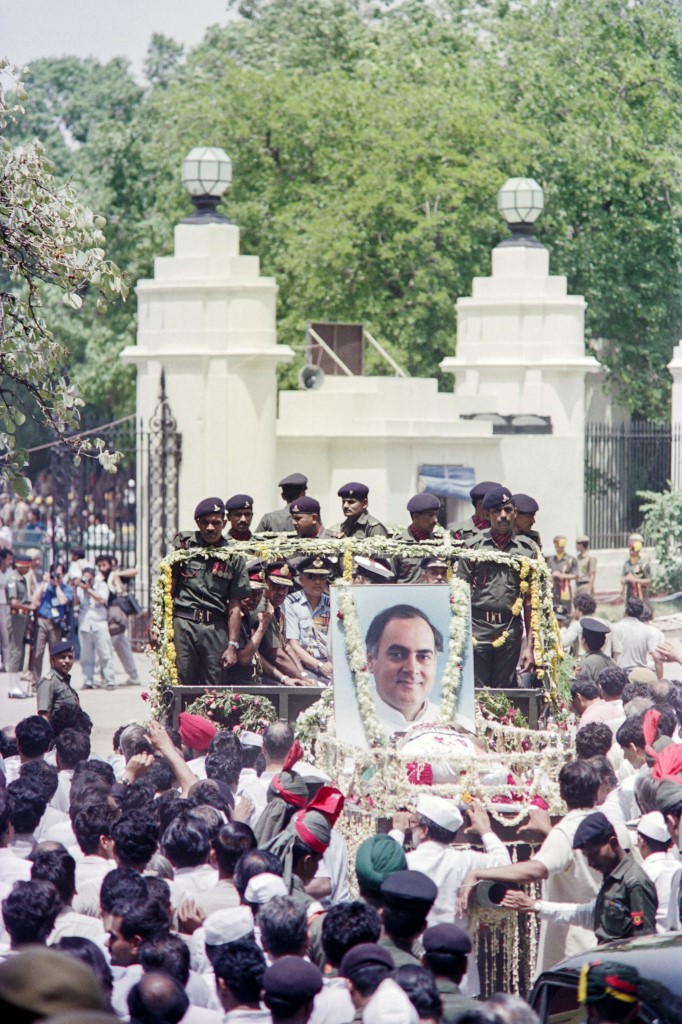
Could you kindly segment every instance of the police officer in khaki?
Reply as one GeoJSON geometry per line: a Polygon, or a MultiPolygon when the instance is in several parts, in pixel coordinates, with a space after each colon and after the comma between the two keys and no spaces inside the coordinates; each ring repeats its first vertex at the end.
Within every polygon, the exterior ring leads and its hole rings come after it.
{"type": "Polygon", "coordinates": [[[468,543],[459,560],[457,575],[468,583],[471,591],[472,629],[474,641],[474,674],[476,687],[490,686],[502,688],[514,686],[517,666],[523,672],[530,671],[534,663],[531,623],[530,587],[523,599],[522,615],[513,615],[512,608],[520,594],[520,572],[510,564],[467,559],[465,550],[478,551],[489,550],[533,559],[537,554],[537,549],[531,539],[513,534],[514,507],[511,494],[507,489],[500,487],[488,492],[484,500],[484,508],[490,515],[490,528],[468,543]],[[501,644],[495,647],[493,642],[501,640],[501,644]]]}
{"type": "Polygon", "coordinates": [[[241,600],[251,594],[245,559],[235,552],[231,543],[222,535],[226,522],[225,506],[221,498],[206,498],[195,509],[196,531],[178,534],[173,546],[190,554],[190,559],[176,564],[173,569],[173,619],[178,677],[182,685],[207,685],[220,683],[222,667],[229,668],[236,664],[241,620],[241,600]]]}
{"type": "Polygon", "coordinates": [[[575,595],[583,592],[594,596],[597,565],[597,558],[589,553],[590,538],[586,535],[581,535],[576,538],[577,557],[576,564],[575,595]]]}
{"type": "Polygon", "coordinates": [[[349,482],[338,489],[338,495],[342,500],[342,511],[345,518],[341,523],[331,528],[331,533],[339,537],[354,537],[359,538],[375,536],[388,536],[388,532],[382,523],[368,513],[368,502],[369,488],[364,484],[357,482],[349,482]]]}

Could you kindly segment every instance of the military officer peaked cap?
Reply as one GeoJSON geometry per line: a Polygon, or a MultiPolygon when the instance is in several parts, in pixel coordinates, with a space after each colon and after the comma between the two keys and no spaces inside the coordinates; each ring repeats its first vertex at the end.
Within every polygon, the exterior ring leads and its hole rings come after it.
{"type": "Polygon", "coordinates": [[[500,486],[493,489],[488,492],[483,499],[483,509],[488,510],[499,508],[512,501],[511,493],[505,488],[500,486]]]}
{"type": "Polygon", "coordinates": [[[289,513],[316,514],[320,514],[320,505],[317,499],[304,495],[289,503],[289,513]]]}
{"type": "Polygon", "coordinates": [[[351,482],[340,487],[337,493],[341,498],[349,498],[364,499],[368,497],[369,492],[369,488],[364,484],[356,482],[351,482]]]}
{"type": "Polygon", "coordinates": [[[298,572],[308,575],[330,576],[335,570],[330,560],[322,556],[317,555],[305,558],[298,563],[297,568],[298,572]]]}
{"type": "Polygon", "coordinates": [[[611,632],[609,624],[599,619],[590,617],[581,617],[580,622],[583,632],[598,634],[606,634],[611,632]]]}
{"type": "Polygon", "coordinates": [[[512,500],[516,509],[519,513],[528,515],[537,513],[539,509],[539,506],[536,500],[527,494],[520,493],[512,495],[512,500]]]}
{"type": "Polygon", "coordinates": [[[572,846],[574,850],[579,850],[590,843],[603,842],[615,834],[614,827],[607,817],[601,812],[593,812],[583,819],[576,831],[572,846]]]}
{"type": "Polygon", "coordinates": [[[275,584],[288,587],[292,587],[294,583],[292,571],[289,565],[285,562],[273,562],[266,566],[265,570],[265,576],[268,581],[275,584]]]}
{"type": "Polygon", "coordinates": [[[436,899],[438,892],[438,886],[423,872],[408,869],[395,872],[387,877],[381,885],[381,893],[386,905],[401,909],[428,912],[436,899]]]}
{"type": "Polygon", "coordinates": [[[387,583],[391,581],[395,578],[395,574],[384,561],[360,556],[356,556],[354,561],[353,576],[358,575],[377,583],[387,583]]]}
{"type": "Polygon", "coordinates": [[[253,499],[251,496],[244,494],[237,494],[227,499],[225,503],[225,509],[228,511],[232,511],[246,509],[252,512],[253,506],[253,499]]]}
{"type": "Polygon", "coordinates": [[[63,653],[70,652],[74,650],[72,642],[64,640],[58,641],[50,645],[49,652],[51,657],[57,656],[63,653]]]}
{"type": "Polygon", "coordinates": [[[438,511],[440,508],[440,501],[438,497],[428,492],[423,492],[413,496],[407,503],[407,511],[411,513],[419,513],[431,511],[438,511]]]}
{"type": "Polygon", "coordinates": [[[224,516],[225,510],[225,505],[222,499],[217,497],[210,497],[204,499],[196,506],[194,514],[195,519],[211,514],[218,513],[224,516]]]}
{"type": "Polygon", "coordinates": [[[448,565],[448,562],[446,558],[442,556],[425,556],[420,563],[421,569],[447,569],[448,565]]]}
{"type": "Polygon", "coordinates": [[[470,491],[470,497],[473,502],[483,499],[489,491],[501,487],[500,483],[489,481],[483,481],[474,485],[474,486],[470,491]]]}
{"type": "Polygon", "coordinates": [[[308,483],[308,479],[304,474],[294,473],[285,477],[279,481],[278,485],[280,488],[297,487],[306,487],[308,483]]]}

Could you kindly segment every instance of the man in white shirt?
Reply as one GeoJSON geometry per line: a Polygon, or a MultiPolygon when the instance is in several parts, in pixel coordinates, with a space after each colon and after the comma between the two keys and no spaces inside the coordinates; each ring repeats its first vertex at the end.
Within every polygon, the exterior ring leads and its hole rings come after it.
{"type": "Polygon", "coordinates": [[[626,670],[640,666],[655,668],[656,674],[661,679],[663,672],[663,660],[654,656],[657,647],[664,642],[664,635],[661,630],[644,620],[645,611],[643,601],[637,598],[628,598],[626,605],[626,613],[623,619],[612,627],[613,639],[621,646],[621,652],[616,658],[618,666],[626,670]]]}
{"type": "Polygon", "coordinates": [[[107,609],[109,594],[108,586],[104,580],[95,580],[93,569],[87,568],[83,570],[81,579],[75,582],[73,604],[78,611],[78,628],[81,647],[81,663],[84,679],[84,689],[93,689],[96,685],[94,678],[96,656],[99,659],[101,673],[107,689],[115,689],[115,679],[112,643],[107,620],[107,609]]]}
{"type": "Polygon", "coordinates": [[[667,930],[666,924],[668,916],[673,877],[682,866],[678,851],[673,850],[673,842],[668,830],[665,819],[660,811],[653,811],[642,816],[637,826],[637,843],[642,859],[642,867],[656,887],[658,906],[656,914],[656,930],[661,933],[667,930]]]}
{"type": "Polygon", "coordinates": [[[12,801],[6,790],[2,789],[0,793],[0,882],[10,885],[19,880],[28,880],[30,876],[30,863],[26,860],[16,856],[9,847],[14,835],[14,828],[10,821],[12,806],[12,801]]]}
{"type": "Polygon", "coordinates": [[[170,883],[173,905],[176,909],[185,897],[195,897],[214,887],[219,879],[218,872],[209,862],[210,841],[208,827],[202,820],[182,813],[170,822],[163,835],[161,842],[162,851],[172,865],[175,873],[174,878],[170,883]]]}

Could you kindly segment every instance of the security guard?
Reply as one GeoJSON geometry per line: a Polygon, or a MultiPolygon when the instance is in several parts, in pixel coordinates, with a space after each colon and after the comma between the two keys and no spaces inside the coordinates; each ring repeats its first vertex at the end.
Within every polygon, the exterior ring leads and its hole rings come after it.
{"type": "Polygon", "coordinates": [[[281,490],[281,496],[285,504],[285,508],[264,514],[256,529],[255,533],[270,532],[291,533],[295,532],[289,509],[289,503],[306,494],[308,482],[308,478],[304,475],[299,473],[293,473],[279,481],[278,485],[281,490]]]}
{"type": "Polygon", "coordinates": [[[407,965],[420,966],[416,944],[425,926],[429,914],[438,894],[438,888],[434,881],[421,871],[407,869],[390,874],[381,885],[381,893],[384,907],[383,912],[383,934],[378,943],[391,954],[396,967],[407,965]]]}
{"type": "Polygon", "coordinates": [[[603,652],[607,636],[611,632],[609,624],[597,618],[582,616],[579,621],[582,631],[582,640],[586,653],[579,665],[580,676],[587,675],[596,683],[601,672],[608,668],[617,668],[617,663],[603,652]]]}
{"type": "Polygon", "coordinates": [[[454,539],[465,541],[470,540],[481,532],[489,528],[490,524],[489,517],[483,506],[483,500],[488,492],[501,486],[498,482],[483,481],[474,485],[470,492],[470,498],[474,507],[474,511],[471,517],[461,522],[448,524],[448,528],[451,532],[454,539]]]}
{"type": "Polygon", "coordinates": [[[511,496],[515,508],[514,527],[514,535],[527,537],[531,540],[541,549],[541,542],[539,532],[533,529],[535,522],[535,516],[539,510],[539,506],[536,500],[527,494],[518,493],[511,496]]]}
{"type": "MultiPolygon", "coordinates": [[[[438,524],[438,514],[440,510],[440,501],[438,497],[425,491],[413,496],[408,502],[406,507],[411,517],[411,523],[398,538],[403,544],[417,544],[441,540],[443,536],[442,528],[438,524]]],[[[402,584],[419,582],[421,575],[421,561],[423,556],[409,557],[399,555],[394,560],[394,569],[397,582],[402,584]]]]}
{"type": "Polygon", "coordinates": [[[250,594],[245,558],[231,551],[231,544],[222,536],[226,522],[224,502],[219,498],[206,498],[195,509],[196,531],[178,534],[173,547],[192,553],[192,557],[173,566],[173,619],[178,677],[182,685],[207,685],[220,683],[222,667],[230,668],[236,663],[241,621],[240,601],[250,594]],[[220,550],[222,557],[211,558],[211,552],[220,550]]]}
{"type": "Polygon", "coordinates": [[[16,555],[14,561],[14,572],[7,583],[7,595],[11,613],[10,627],[9,696],[22,698],[28,696],[19,685],[20,674],[24,659],[24,646],[30,623],[31,605],[28,586],[27,576],[32,566],[32,559],[26,556],[16,555]]]}
{"type": "Polygon", "coordinates": [[[524,642],[522,616],[512,614],[512,607],[520,595],[520,572],[511,565],[466,559],[466,550],[490,550],[530,558],[536,558],[537,550],[532,541],[522,536],[514,536],[513,529],[514,506],[510,492],[502,487],[488,492],[484,500],[484,509],[490,513],[491,526],[468,543],[458,562],[457,575],[468,583],[471,591],[472,631],[475,643],[474,654],[474,674],[476,687],[490,686],[502,688],[514,686],[517,663],[521,671],[531,670],[534,661],[531,623],[530,587],[523,599],[523,615],[526,633],[524,642]],[[504,639],[496,648],[492,643],[504,639]]]}
{"type": "Polygon", "coordinates": [[[289,506],[289,513],[292,520],[294,532],[301,538],[308,539],[331,537],[332,533],[323,526],[321,519],[321,508],[319,502],[310,496],[305,495],[291,502],[289,506]]]}
{"type": "Polygon", "coordinates": [[[441,556],[434,555],[424,557],[420,562],[421,571],[420,582],[429,585],[438,585],[447,584],[448,580],[448,562],[446,558],[441,556]]]}
{"type": "Polygon", "coordinates": [[[432,972],[442,1001],[443,1010],[441,1020],[445,1024],[455,1024],[464,1013],[480,1007],[480,1003],[466,996],[461,992],[460,984],[467,972],[467,957],[472,951],[472,940],[465,930],[453,923],[442,923],[426,929],[422,937],[423,953],[422,962],[424,967],[432,972]]]}
{"type": "Polygon", "coordinates": [[[225,508],[229,525],[228,536],[236,541],[247,541],[251,539],[252,534],[250,529],[253,517],[253,498],[245,494],[238,494],[226,499],[225,508]]]}
{"type": "Polygon", "coordinates": [[[570,609],[571,599],[571,584],[576,576],[576,560],[566,553],[567,538],[562,535],[556,535],[553,540],[555,553],[546,557],[547,564],[552,574],[553,584],[553,603],[555,611],[570,609]]]}
{"type": "Polygon", "coordinates": [[[582,535],[576,538],[577,557],[576,562],[575,594],[584,593],[594,595],[597,564],[597,559],[589,553],[590,538],[586,535],[582,535]]]}
{"type": "Polygon", "coordinates": [[[585,963],[581,969],[578,988],[578,1002],[585,1005],[587,1014],[587,1024],[606,1024],[615,1021],[626,1024],[639,1020],[639,988],[641,979],[636,967],[617,961],[600,959],[585,963]]]}
{"type": "Polygon", "coordinates": [[[624,589],[624,600],[631,598],[646,600],[652,580],[651,565],[642,558],[643,542],[640,535],[634,534],[629,537],[629,558],[624,562],[621,579],[621,584],[624,589]]]}
{"type": "Polygon", "coordinates": [[[80,704],[79,697],[71,685],[71,677],[70,672],[74,662],[74,655],[73,644],[69,641],[58,641],[50,646],[49,650],[51,670],[50,674],[41,678],[37,686],[37,711],[39,715],[49,718],[55,710],[65,704],[80,704]]]}
{"type": "Polygon", "coordinates": [[[340,487],[337,493],[342,500],[342,511],[345,518],[343,522],[331,528],[331,532],[337,537],[354,537],[359,538],[375,536],[388,536],[388,532],[382,523],[368,513],[368,500],[369,488],[364,484],[356,482],[351,482],[340,487]]]}

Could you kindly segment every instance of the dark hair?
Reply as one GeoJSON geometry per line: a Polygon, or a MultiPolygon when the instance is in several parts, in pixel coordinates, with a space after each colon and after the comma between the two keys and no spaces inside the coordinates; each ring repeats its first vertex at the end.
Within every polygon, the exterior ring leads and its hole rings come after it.
{"type": "Polygon", "coordinates": [[[51,947],[67,954],[89,967],[93,972],[108,1001],[110,1000],[113,987],[113,974],[104,954],[98,945],[91,940],[81,936],[65,936],[51,947]]]}
{"type": "Polygon", "coordinates": [[[114,770],[111,764],[97,758],[91,758],[77,765],[74,769],[74,774],[72,780],[77,779],[86,773],[90,782],[96,780],[102,781],[109,787],[113,786],[116,781],[114,770]]]}
{"type": "Polygon", "coordinates": [[[429,911],[401,908],[385,905],[383,909],[383,923],[385,932],[392,938],[402,942],[414,939],[422,930],[426,921],[429,911]]]}
{"type": "Polygon", "coordinates": [[[427,1018],[433,1018],[440,1020],[443,1010],[442,1001],[434,978],[429,970],[417,965],[406,964],[398,967],[394,972],[393,978],[408,996],[420,1019],[427,1018]]]}
{"type": "Polygon", "coordinates": [[[13,804],[13,800],[10,794],[4,788],[0,790],[0,840],[5,836],[9,828],[11,815],[13,804]]]}
{"type": "Polygon", "coordinates": [[[0,728],[0,756],[6,758],[18,755],[18,749],[14,732],[15,728],[13,725],[0,728]]]}
{"type": "Polygon", "coordinates": [[[94,854],[98,851],[101,836],[110,837],[113,826],[119,815],[119,811],[110,804],[107,798],[101,801],[84,803],[72,818],[72,827],[78,844],[82,852],[87,855],[94,854]]]}
{"type": "Polygon", "coordinates": [[[156,972],[144,975],[130,990],[127,997],[127,1003],[131,1024],[179,1024],[187,1012],[189,1005],[189,998],[183,987],[173,978],[166,974],[156,972]]]}
{"type": "Polygon", "coordinates": [[[31,833],[36,830],[46,809],[47,803],[44,791],[29,780],[19,777],[7,786],[7,790],[11,795],[13,804],[10,819],[15,831],[22,834],[31,833]]]}
{"type": "Polygon", "coordinates": [[[120,749],[120,741],[121,735],[127,726],[121,724],[116,730],[112,738],[112,748],[115,753],[120,749]]]}
{"type": "Polygon", "coordinates": [[[599,754],[606,755],[611,748],[614,738],[613,733],[608,724],[601,722],[592,722],[580,728],[576,733],[575,744],[577,757],[581,759],[587,759],[599,754]]]}
{"type": "Polygon", "coordinates": [[[450,953],[438,951],[425,951],[423,955],[423,960],[425,964],[434,976],[442,976],[453,979],[457,982],[466,973],[467,965],[467,954],[461,953],[450,953]]]}
{"type": "Polygon", "coordinates": [[[242,763],[241,753],[236,751],[226,752],[215,751],[207,754],[205,762],[206,779],[221,781],[231,786],[236,786],[241,771],[242,763]]]}
{"type": "Polygon", "coordinates": [[[209,835],[209,843],[212,847],[221,827],[225,822],[224,815],[219,810],[209,805],[201,804],[192,807],[188,813],[190,817],[202,821],[207,827],[209,835]]]}
{"type": "Polygon", "coordinates": [[[143,811],[136,810],[125,813],[114,822],[110,834],[114,841],[115,853],[120,866],[144,867],[157,849],[159,838],[159,828],[154,818],[149,814],[143,811]]]}
{"type": "Polygon", "coordinates": [[[111,869],[104,877],[100,889],[100,906],[103,913],[113,913],[120,907],[124,907],[135,901],[142,901],[147,898],[148,892],[145,878],[129,867],[111,869]]]}
{"type": "Polygon", "coordinates": [[[153,802],[153,812],[159,824],[162,834],[174,818],[184,811],[189,809],[188,801],[181,797],[179,793],[175,790],[170,790],[159,795],[153,802]]]}
{"type": "Polygon", "coordinates": [[[589,763],[594,766],[598,773],[600,778],[600,783],[608,782],[613,790],[618,784],[618,779],[612,764],[605,755],[595,755],[589,759],[589,763]]]}
{"type": "Polygon", "coordinates": [[[19,771],[19,778],[24,779],[37,789],[40,789],[48,803],[56,793],[59,783],[58,770],[52,765],[43,760],[27,761],[21,765],[19,771]]]}
{"type": "Polygon", "coordinates": [[[242,746],[238,735],[230,730],[220,730],[210,739],[207,756],[214,753],[226,754],[235,753],[241,757],[242,746]]]}
{"type": "Polygon", "coordinates": [[[366,998],[374,994],[382,982],[392,974],[392,968],[384,964],[365,964],[354,969],[350,975],[350,979],[354,987],[358,992],[361,997],[366,998]]]}
{"type": "Polygon", "coordinates": [[[560,794],[569,809],[589,808],[594,806],[600,783],[599,776],[594,766],[585,760],[580,759],[564,764],[558,775],[560,794]]]}
{"type": "Polygon", "coordinates": [[[384,631],[389,622],[395,619],[408,620],[419,618],[426,622],[432,631],[434,638],[435,651],[443,652],[443,637],[441,633],[431,622],[425,613],[414,606],[405,604],[399,604],[388,608],[377,614],[370,624],[365,638],[365,642],[368,654],[375,658],[377,657],[379,645],[384,631]]]}
{"type": "Polygon", "coordinates": [[[121,917],[120,934],[126,941],[130,941],[137,937],[145,941],[169,932],[169,920],[165,909],[161,903],[154,899],[148,897],[143,899],[133,899],[117,904],[114,914],[121,917]]]}
{"type": "Polygon", "coordinates": [[[616,735],[616,740],[620,746],[624,749],[631,744],[640,749],[644,749],[645,741],[643,731],[643,715],[638,715],[627,718],[618,729],[616,735]]]}
{"type": "Polygon", "coordinates": [[[263,749],[270,759],[276,761],[283,761],[294,742],[294,733],[292,728],[288,722],[278,721],[268,726],[263,735],[263,749]]]}
{"type": "Polygon", "coordinates": [[[28,758],[35,758],[42,757],[49,749],[54,737],[52,727],[45,717],[34,715],[24,719],[16,725],[15,734],[19,751],[28,758]]]}
{"type": "Polygon", "coordinates": [[[259,849],[254,849],[242,854],[235,865],[233,881],[242,902],[249,880],[259,874],[267,872],[283,876],[284,870],[282,863],[274,854],[268,851],[259,849]]]}
{"type": "Polygon", "coordinates": [[[276,896],[260,907],[258,915],[258,924],[260,928],[263,948],[274,959],[286,955],[301,956],[307,944],[307,905],[291,896],[276,896]]]}
{"type": "Polygon", "coordinates": [[[599,673],[598,680],[599,685],[603,693],[610,697],[617,698],[622,697],[623,690],[628,681],[626,673],[617,667],[611,667],[603,670],[599,673]]]}
{"type": "Polygon", "coordinates": [[[234,804],[234,798],[228,786],[216,779],[202,779],[193,784],[188,792],[189,801],[193,806],[206,805],[221,811],[229,818],[234,804]]]}
{"type": "Polygon", "coordinates": [[[644,603],[641,599],[633,597],[627,598],[625,612],[626,616],[641,619],[644,612],[644,603]]]}
{"type": "Polygon", "coordinates": [[[628,681],[623,689],[622,698],[625,705],[633,699],[637,697],[643,697],[653,701],[653,692],[650,684],[642,682],[632,681],[628,681]]]}
{"type": "Polygon", "coordinates": [[[144,876],[149,898],[153,899],[160,903],[167,912],[171,907],[171,890],[167,880],[157,875],[148,874],[144,876]]]}
{"type": "Polygon", "coordinates": [[[242,940],[219,946],[213,957],[212,962],[216,978],[221,978],[229,988],[234,999],[241,1004],[259,1004],[263,975],[266,968],[266,962],[262,951],[255,942],[242,940]]]}
{"type": "Polygon", "coordinates": [[[158,935],[143,942],[140,947],[138,956],[139,962],[145,972],[160,972],[168,975],[176,980],[184,988],[189,980],[190,970],[190,950],[186,942],[179,935],[167,933],[158,935]]]}
{"type": "Polygon", "coordinates": [[[580,696],[587,700],[596,700],[599,696],[599,689],[597,684],[591,677],[584,675],[580,675],[571,682],[571,694],[572,698],[580,696]]]}
{"type": "Polygon", "coordinates": [[[235,867],[242,854],[257,848],[257,841],[252,829],[247,824],[240,822],[229,822],[221,827],[213,843],[213,847],[218,867],[223,875],[230,877],[234,874],[235,867]]]}
{"type": "Polygon", "coordinates": [[[152,807],[156,791],[155,784],[146,774],[131,784],[124,787],[120,793],[116,797],[123,811],[127,812],[135,810],[147,810],[152,807]]]}
{"type": "Polygon", "coordinates": [[[597,603],[595,599],[591,594],[584,592],[580,592],[573,598],[573,604],[575,609],[588,616],[595,612],[597,607],[597,603]]]}
{"type": "Polygon", "coordinates": [[[655,709],[660,715],[657,726],[657,739],[661,736],[672,737],[677,725],[677,716],[674,710],[670,707],[665,705],[658,704],[655,709]]]}
{"type": "Polygon", "coordinates": [[[73,729],[90,736],[93,728],[93,722],[89,715],[77,704],[67,703],[59,705],[50,715],[50,724],[56,737],[65,729],[73,729]]]}
{"type": "Polygon", "coordinates": [[[54,885],[50,882],[42,880],[16,881],[9,895],[2,901],[2,913],[6,929],[14,945],[35,943],[44,944],[52,930],[56,919],[62,908],[62,902],[54,885]]]}
{"type": "Polygon", "coordinates": [[[175,773],[172,767],[165,757],[161,756],[156,756],[153,763],[148,771],[143,778],[148,784],[153,781],[156,793],[162,793],[173,789],[176,783],[175,773]]]}
{"type": "Polygon", "coordinates": [[[418,822],[419,826],[427,830],[429,835],[429,839],[435,842],[447,845],[451,844],[454,840],[456,833],[446,829],[433,821],[424,815],[418,815],[418,822]]]}
{"type": "Polygon", "coordinates": [[[322,922],[321,941],[327,963],[334,968],[338,968],[344,956],[351,948],[362,943],[377,943],[381,932],[381,920],[378,913],[374,908],[360,900],[344,902],[332,906],[324,916],[322,922]]]}
{"type": "Polygon", "coordinates": [[[209,834],[208,829],[204,822],[183,812],[172,820],[163,834],[161,845],[165,855],[176,868],[197,866],[206,862],[209,850],[209,834]]]}
{"type": "Polygon", "coordinates": [[[50,882],[55,886],[62,902],[66,905],[70,904],[76,891],[75,878],[75,859],[65,850],[35,851],[31,857],[32,862],[31,873],[31,880],[42,880],[50,882]]]}
{"type": "Polygon", "coordinates": [[[66,728],[57,736],[55,744],[60,766],[63,769],[74,769],[77,764],[88,759],[91,751],[90,739],[88,735],[74,729],[66,728]]]}

